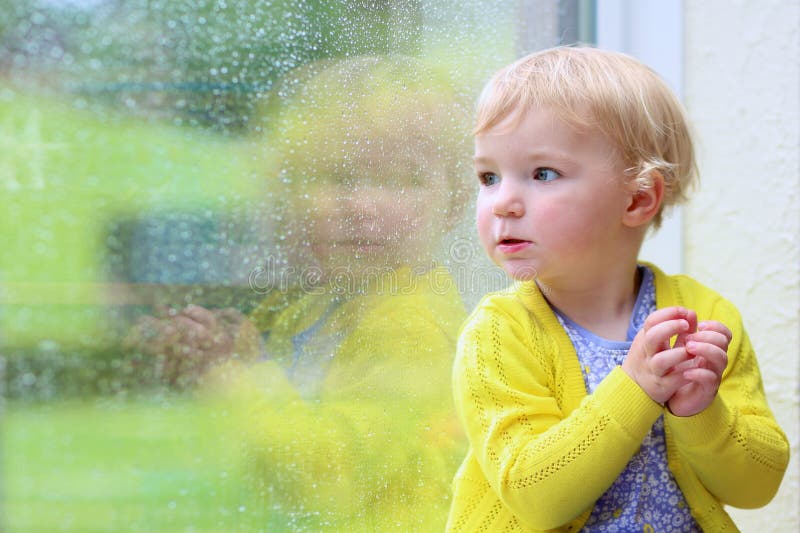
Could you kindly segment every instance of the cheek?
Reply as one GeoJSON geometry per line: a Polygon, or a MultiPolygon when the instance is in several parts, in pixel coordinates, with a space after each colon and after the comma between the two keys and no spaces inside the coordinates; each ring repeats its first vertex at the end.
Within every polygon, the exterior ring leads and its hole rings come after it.
{"type": "Polygon", "coordinates": [[[494,216],[487,202],[479,199],[476,206],[476,225],[480,240],[485,245],[492,239],[492,227],[494,216]]]}
{"type": "Polygon", "coordinates": [[[565,251],[581,251],[596,247],[607,240],[613,233],[615,214],[608,206],[603,197],[592,197],[582,201],[543,203],[537,213],[536,222],[540,228],[545,227],[550,228],[546,233],[550,239],[549,243],[552,247],[565,251]]]}
{"type": "Polygon", "coordinates": [[[542,202],[536,210],[531,223],[536,236],[540,241],[545,242],[554,249],[565,249],[583,245],[591,239],[592,229],[595,225],[592,218],[585,209],[580,208],[569,202],[552,203],[542,202]]]}

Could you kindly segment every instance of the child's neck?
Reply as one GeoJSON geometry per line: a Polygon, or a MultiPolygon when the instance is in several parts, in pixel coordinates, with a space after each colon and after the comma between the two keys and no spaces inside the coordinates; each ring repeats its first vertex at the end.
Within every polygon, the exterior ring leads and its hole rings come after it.
{"type": "Polygon", "coordinates": [[[541,289],[548,301],[564,315],[587,330],[605,339],[616,341],[626,341],[631,317],[635,304],[642,276],[634,263],[633,268],[618,276],[607,276],[602,279],[597,279],[585,286],[555,287],[539,283],[541,289]]]}

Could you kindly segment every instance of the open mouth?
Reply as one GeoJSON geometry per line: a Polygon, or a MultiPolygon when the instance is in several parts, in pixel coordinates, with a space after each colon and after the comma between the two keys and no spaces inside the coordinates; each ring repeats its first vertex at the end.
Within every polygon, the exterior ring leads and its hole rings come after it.
{"type": "Polygon", "coordinates": [[[511,238],[499,240],[497,247],[501,252],[506,253],[513,253],[520,252],[528,248],[532,243],[531,241],[519,239],[511,238]]]}

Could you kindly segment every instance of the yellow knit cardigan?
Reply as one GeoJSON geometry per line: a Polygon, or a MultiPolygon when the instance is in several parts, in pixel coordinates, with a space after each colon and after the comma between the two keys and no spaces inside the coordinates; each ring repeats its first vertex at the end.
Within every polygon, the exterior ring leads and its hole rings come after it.
{"type": "Polygon", "coordinates": [[[756,358],[736,308],[720,296],[687,276],[668,276],[649,264],[655,274],[657,307],[680,305],[696,310],[699,320],[718,320],[729,327],[734,335],[728,351],[728,363],[717,397],[708,408],[693,417],[676,417],[652,400],[617,366],[591,395],[587,394],[575,349],[534,282],[486,296],[468,319],[461,333],[453,375],[455,404],[471,446],[454,480],[454,496],[447,527],[448,531],[578,531],[586,521],[594,504],[624,468],[657,418],[664,414],[668,464],[689,505],[692,515],[704,531],[737,531],[723,505],[750,508],[766,505],[777,491],[788,463],[789,445],[767,404],[756,358]]]}
{"type": "Polygon", "coordinates": [[[466,448],[450,399],[449,379],[459,330],[467,314],[454,282],[444,267],[419,274],[406,267],[378,277],[362,294],[350,295],[330,313],[332,293],[299,290],[298,294],[272,294],[251,316],[258,330],[271,332],[264,345],[267,359],[248,366],[233,362],[218,369],[209,388],[219,387],[227,421],[243,452],[243,465],[247,472],[248,490],[257,500],[253,507],[263,515],[259,526],[269,531],[442,531],[448,515],[450,480],[466,448]],[[313,331],[309,342],[326,344],[332,351],[314,392],[302,394],[285,373],[292,364],[295,338],[303,331],[313,331]]]}

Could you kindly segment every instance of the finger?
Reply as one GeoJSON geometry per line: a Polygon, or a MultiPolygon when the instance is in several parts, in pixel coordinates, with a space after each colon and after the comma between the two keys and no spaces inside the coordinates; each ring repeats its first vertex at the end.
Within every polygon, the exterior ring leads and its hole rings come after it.
{"type": "Polygon", "coordinates": [[[660,377],[664,376],[672,372],[673,368],[690,358],[685,348],[674,348],[662,351],[656,354],[650,359],[649,366],[652,373],[660,377]]]}
{"type": "Polygon", "coordinates": [[[687,319],[689,310],[682,307],[674,306],[659,309],[648,315],[643,326],[645,330],[652,328],[658,324],[669,320],[682,319],[687,319]]]}
{"type": "MultiPolygon", "coordinates": [[[[231,336],[229,332],[224,331],[222,327],[216,319],[212,317],[212,327],[196,321],[182,313],[175,318],[175,322],[182,331],[182,337],[181,341],[188,350],[184,349],[182,354],[190,356],[199,355],[201,351],[208,351],[226,347],[230,342],[231,336]]],[[[211,311],[195,306],[197,309],[193,310],[193,314],[206,318],[206,315],[211,313],[211,311]]]]}
{"type": "Polygon", "coordinates": [[[682,318],[668,320],[658,323],[646,331],[645,336],[645,346],[647,353],[651,354],[665,350],[670,349],[670,339],[674,336],[689,331],[689,322],[682,318]]]}
{"type": "Polygon", "coordinates": [[[704,321],[699,323],[697,329],[700,331],[715,331],[725,336],[729,344],[732,339],[733,335],[729,328],[723,324],[717,321],[704,321]]]}
{"type": "Polygon", "coordinates": [[[684,378],[700,387],[707,393],[714,393],[718,390],[720,382],[719,376],[716,373],[709,369],[701,368],[696,368],[694,369],[687,370],[682,373],[684,378]]]}
{"type": "Polygon", "coordinates": [[[187,317],[204,326],[210,329],[216,328],[217,324],[217,320],[213,312],[205,308],[192,304],[191,304],[181,310],[180,315],[187,317]]]}
{"type": "Polygon", "coordinates": [[[652,393],[648,393],[652,399],[661,403],[665,402],[677,392],[680,389],[691,383],[682,373],[672,373],[656,379],[652,382],[652,386],[654,389],[652,393]]]}
{"type": "Polygon", "coordinates": [[[177,348],[185,342],[183,333],[174,320],[160,320],[160,332],[157,339],[157,353],[167,355],[175,353],[177,348]]]}
{"type": "Polygon", "coordinates": [[[686,309],[686,315],[685,319],[689,325],[687,330],[677,335],[675,342],[672,346],[679,347],[685,346],[688,336],[695,332],[697,328],[697,315],[695,311],[690,309],[686,309]]]}
{"type": "Polygon", "coordinates": [[[697,313],[691,309],[687,309],[687,314],[686,319],[689,323],[690,331],[696,331],[698,326],[698,320],[697,313]]]}
{"type": "Polygon", "coordinates": [[[209,328],[182,314],[174,318],[173,323],[180,333],[180,342],[191,349],[206,348],[211,345],[211,336],[209,328]]]}
{"type": "Polygon", "coordinates": [[[717,346],[723,350],[727,350],[729,340],[723,333],[712,330],[707,330],[703,331],[698,331],[687,336],[687,342],[694,342],[711,344],[717,346]]]}
{"type": "Polygon", "coordinates": [[[216,317],[220,320],[224,321],[227,324],[233,325],[237,325],[247,318],[241,312],[236,309],[232,308],[225,308],[220,310],[216,313],[216,317]]]}
{"type": "Polygon", "coordinates": [[[725,351],[718,346],[707,343],[699,343],[691,340],[687,345],[686,349],[688,353],[697,357],[702,357],[707,363],[708,367],[721,376],[727,366],[727,355],[725,351]]]}
{"type": "Polygon", "coordinates": [[[689,358],[672,368],[670,372],[678,373],[682,373],[688,370],[699,368],[715,370],[706,358],[702,356],[690,356],[689,358]]]}

